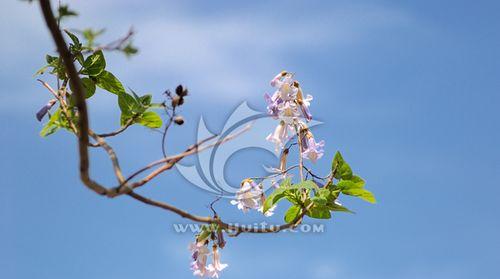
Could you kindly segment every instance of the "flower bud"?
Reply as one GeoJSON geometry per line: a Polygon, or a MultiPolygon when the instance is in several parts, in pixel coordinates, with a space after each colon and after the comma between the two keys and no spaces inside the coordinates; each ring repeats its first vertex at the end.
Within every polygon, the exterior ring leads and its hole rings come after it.
{"type": "Polygon", "coordinates": [[[41,121],[43,118],[49,111],[57,101],[56,99],[51,99],[48,103],[41,108],[36,114],[36,117],[38,121],[41,121]]]}

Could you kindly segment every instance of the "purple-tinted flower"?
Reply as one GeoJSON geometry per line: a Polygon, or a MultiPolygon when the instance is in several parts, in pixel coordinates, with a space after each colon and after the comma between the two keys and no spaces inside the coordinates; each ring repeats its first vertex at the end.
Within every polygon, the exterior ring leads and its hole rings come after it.
{"type": "Polygon", "coordinates": [[[266,137],[266,140],[270,141],[276,144],[276,152],[278,153],[281,148],[283,147],[286,142],[288,138],[288,133],[287,126],[284,121],[280,121],[279,125],[276,127],[274,132],[270,134],[266,137]]]}
{"type": "Polygon", "coordinates": [[[304,97],[303,99],[303,94],[298,82],[295,82],[294,85],[297,89],[298,90],[297,95],[296,101],[300,108],[304,117],[307,121],[311,121],[312,120],[312,116],[309,110],[310,102],[313,98],[313,96],[308,94],[305,99],[304,97]]]}
{"type": "Polygon", "coordinates": [[[300,136],[299,140],[301,153],[302,158],[309,159],[314,163],[323,156],[324,151],[323,149],[324,145],[324,141],[316,142],[312,133],[303,122],[300,126],[300,136]]]}
{"type": "Polygon", "coordinates": [[[224,264],[220,262],[220,255],[219,253],[216,245],[213,246],[212,263],[207,267],[208,275],[214,278],[219,278],[219,273],[228,266],[228,264],[224,264]]]}
{"type": "Polygon", "coordinates": [[[278,87],[282,84],[281,83],[282,78],[288,74],[286,71],[282,71],[273,78],[270,83],[272,87],[278,87]]]}
{"type": "Polygon", "coordinates": [[[251,179],[245,179],[242,183],[240,190],[236,194],[236,200],[230,200],[231,204],[235,205],[241,210],[246,213],[248,210],[253,209],[257,210],[261,205],[260,199],[263,193],[262,188],[251,179]]]}
{"type": "Polygon", "coordinates": [[[275,94],[272,96],[266,93],[264,96],[264,98],[267,104],[267,108],[268,114],[274,118],[277,118],[279,112],[278,107],[281,100],[282,99],[279,99],[277,94],[275,94]]]}
{"type": "Polygon", "coordinates": [[[323,148],[324,146],[324,140],[319,141],[321,142],[316,142],[314,138],[312,137],[307,137],[307,140],[303,142],[305,143],[302,147],[303,152],[302,150],[301,154],[303,158],[311,160],[314,163],[323,156],[324,152],[323,148]]]}
{"type": "Polygon", "coordinates": [[[189,250],[193,253],[192,256],[193,261],[191,263],[191,270],[193,271],[193,275],[203,277],[207,275],[208,274],[207,267],[206,265],[208,256],[210,252],[207,247],[203,243],[199,242],[194,242],[196,243],[190,243],[189,248],[189,250]]]}
{"type": "Polygon", "coordinates": [[[38,121],[41,121],[43,118],[53,106],[57,101],[56,99],[51,99],[48,103],[41,108],[36,114],[36,117],[38,121]]]}
{"type": "Polygon", "coordinates": [[[280,98],[284,101],[290,101],[295,100],[298,90],[294,85],[293,87],[294,81],[292,78],[287,76],[283,80],[278,89],[277,93],[279,93],[280,98]]]}
{"type": "MultiPolygon", "coordinates": [[[[309,110],[310,102],[312,99],[313,101],[313,96],[308,94],[305,99],[302,99],[299,101],[300,107],[304,117],[307,121],[311,121],[312,120],[312,116],[309,110]]],[[[299,95],[302,97],[302,94],[299,95]]]]}

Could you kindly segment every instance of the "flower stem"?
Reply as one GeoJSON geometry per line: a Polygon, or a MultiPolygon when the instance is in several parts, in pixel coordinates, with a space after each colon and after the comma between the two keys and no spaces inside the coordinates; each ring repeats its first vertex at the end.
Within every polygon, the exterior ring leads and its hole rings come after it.
{"type": "Polygon", "coordinates": [[[294,124],[297,136],[297,140],[299,147],[299,172],[301,180],[302,181],[304,181],[303,166],[302,150],[302,144],[300,132],[300,128],[298,124],[294,124]]]}

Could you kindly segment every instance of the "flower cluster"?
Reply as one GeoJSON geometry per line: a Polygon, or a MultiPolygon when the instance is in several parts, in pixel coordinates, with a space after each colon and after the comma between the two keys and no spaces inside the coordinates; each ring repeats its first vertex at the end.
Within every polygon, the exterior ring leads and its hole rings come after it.
{"type": "Polygon", "coordinates": [[[192,256],[191,269],[193,271],[193,275],[201,277],[206,277],[219,278],[219,273],[229,265],[220,262],[220,253],[218,247],[223,247],[223,245],[214,243],[212,247],[212,251],[211,253],[208,247],[209,242],[208,237],[211,233],[205,234],[205,239],[198,237],[194,243],[190,243],[188,249],[192,252],[192,256]],[[211,263],[207,265],[208,258],[211,254],[212,258],[211,263]]]}
{"type": "MultiPolygon", "coordinates": [[[[241,210],[246,213],[248,210],[253,209],[263,212],[263,204],[265,200],[265,196],[263,190],[262,184],[257,184],[251,179],[245,179],[241,184],[241,186],[239,190],[236,194],[235,200],[231,200],[231,204],[235,205],[241,210]]],[[[265,216],[271,216],[273,213],[274,207],[265,213],[265,216]]]]}
{"type": "Polygon", "coordinates": [[[283,71],[271,79],[271,84],[276,90],[273,95],[265,94],[264,98],[267,103],[267,110],[269,115],[280,122],[273,132],[265,139],[276,144],[276,150],[278,153],[289,139],[289,130],[294,135],[300,134],[300,138],[301,154],[302,158],[311,160],[313,162],[322,157],[324,152],[324,141],[316,142],[313,135],[307,127],[306,122],[312,121],[312,116],[309,109],[310,103],[314,98],[308,94],[305,98],[301,88],[299,82],[294,79],[294,74],[283,71]],[[301,116],[306,121],[301,120],[301,116]]]}

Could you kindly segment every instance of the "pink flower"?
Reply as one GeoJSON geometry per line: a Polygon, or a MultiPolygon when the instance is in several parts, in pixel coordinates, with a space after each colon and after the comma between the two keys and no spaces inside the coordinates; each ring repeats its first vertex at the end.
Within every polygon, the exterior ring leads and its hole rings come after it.
{"type": "Polygon", "coordinates": [[[219,278],[219,273],[228,266],[228,264],[224,264],[220,262],[220,256],[216,245],[213,246],[212,263],[208,265],[207,269],[208,271],[208,275],[212,277],[213,278],[219,278]]]}
{"type": "Polygon", "coordinates": [[[236,194],[236,200],[231,200],[231,204],[236,205],[241,210],[246,213],[251,209],[259,209],[261,205],[260,199],[263,193],[261,187],[254,182],[254,181],[250,179],[245,179],[242,183],[240,190],[236,194]]]}
{"type": "Polygon", "coordinates": [[[207,267],[206,265],[208,256],[210,252],[209,252],[208,248],[204,244],[200,242],[195,242],[197,243],[192,243],[189,245],[189,249],[192,253],[192,257],[193,261],[191,263],[191,270],[193,271],[193,275],[203,277],[207,275],[207,267]]]}
{"type": "Polygon", "coordinates": [[[275,128],[275,131],[267,136],[266,139],[267,140],[276,144],[276,152],[278,153],[279,151],[285,144],[288,139],[288,135],[287,126],[284,121],[280,121],[279,125],[275,128]]]}
{"type": "Polygon", "coordinates": [[[311,160],[314,163],[323,156],[324,152],[323,148],[324,146],[324,140],[319,141],[321,142],[316,142],[314,138],[313,137],[309,137],[306,141],[303,141],[302,145],[302,150],[301,154],[303,158],[311,160]]]}

